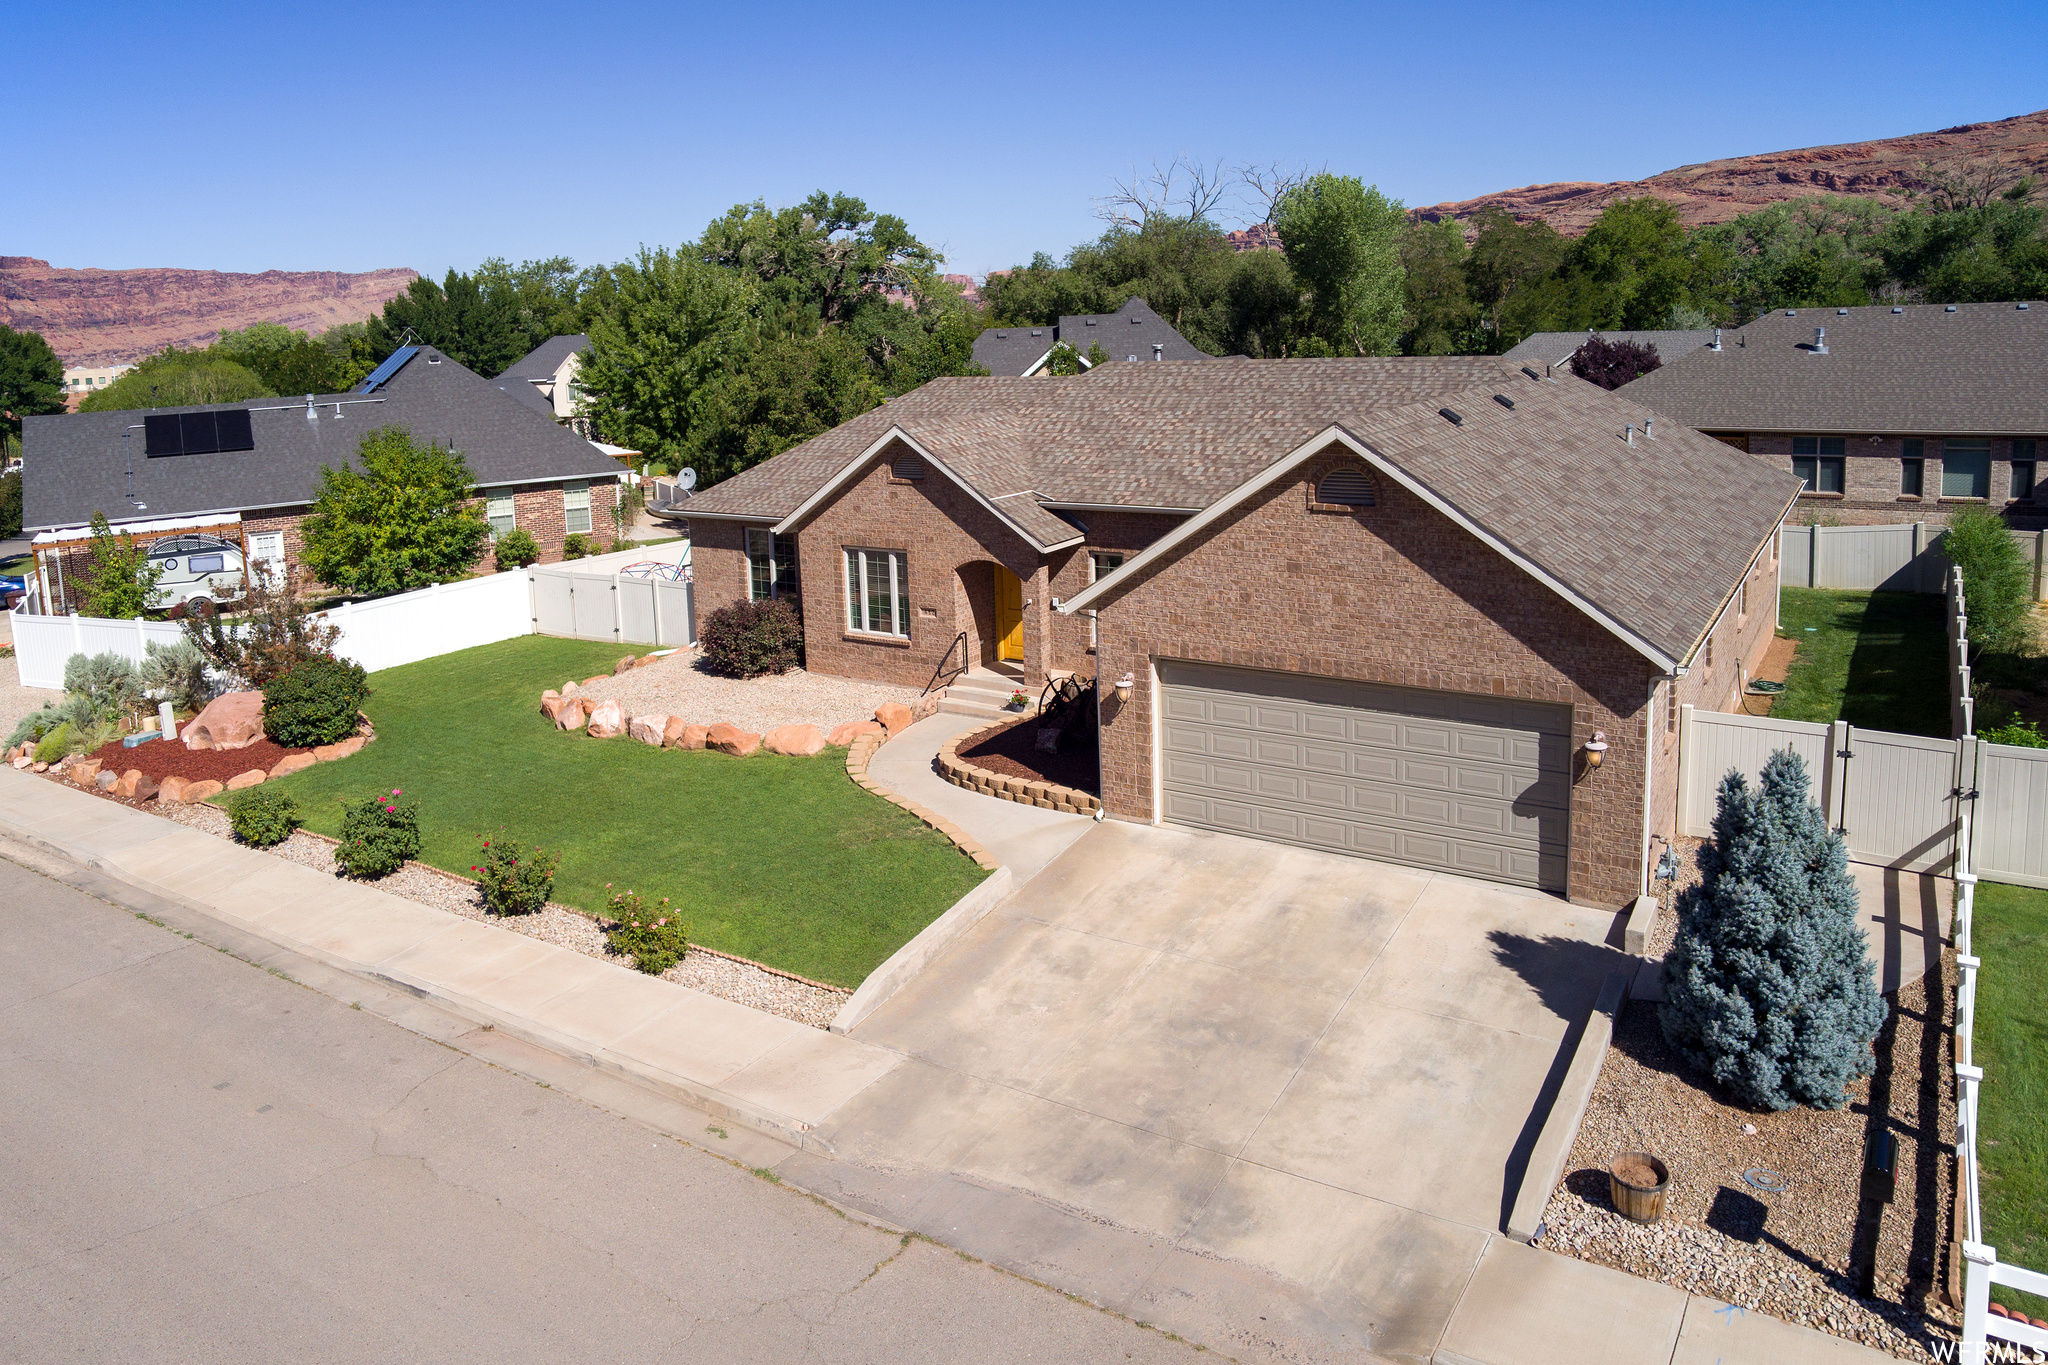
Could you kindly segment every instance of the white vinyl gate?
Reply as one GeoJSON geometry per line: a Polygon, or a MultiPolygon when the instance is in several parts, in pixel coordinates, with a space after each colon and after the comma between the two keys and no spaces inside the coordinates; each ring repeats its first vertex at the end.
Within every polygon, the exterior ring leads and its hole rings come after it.
{"type": "Polygon", "coordinates": [[[533,570],[533,626],[538,633],[583,639],[679,647],[695,643],[693,583],[651,578],[633,578],[614,573],[579,571],[568,566],[549,566],[533,570]]]}

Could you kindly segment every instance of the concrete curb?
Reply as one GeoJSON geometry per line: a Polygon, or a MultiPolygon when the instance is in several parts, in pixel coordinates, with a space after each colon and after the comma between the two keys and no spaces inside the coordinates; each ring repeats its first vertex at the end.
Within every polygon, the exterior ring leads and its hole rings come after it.
{"type": "Polygon", "coordinates": [[[870,974],[834,1018],[828,1028],[834,1034],[846,1034],[910,982],[939,953],[974,926],[1013,891],[1013,876],[1007,867],[999,867],[870,974]]]}
{"type": "Polygon", "coordinates": [[[1533,1148],[1507,1224],[1507,1236],[1521,1243],[1532,1243],[1540,1229],[1543,1216],[1570,1153],[1612,1037],[1613,1028],[1630,980],[1628,973],[1617,971],[1607,976],[1575,1050],[1563,1082],[1533,1148]]]}

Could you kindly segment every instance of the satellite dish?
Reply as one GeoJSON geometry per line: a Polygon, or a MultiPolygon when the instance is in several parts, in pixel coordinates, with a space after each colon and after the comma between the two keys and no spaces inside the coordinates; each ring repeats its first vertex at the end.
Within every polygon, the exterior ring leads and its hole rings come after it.
{"type": "Polygon", "coordinates": [[[687,467],[680,470],[678,476],[678,483],[683,490],[693,490],[697,481],[696,471],[687,467]]]}

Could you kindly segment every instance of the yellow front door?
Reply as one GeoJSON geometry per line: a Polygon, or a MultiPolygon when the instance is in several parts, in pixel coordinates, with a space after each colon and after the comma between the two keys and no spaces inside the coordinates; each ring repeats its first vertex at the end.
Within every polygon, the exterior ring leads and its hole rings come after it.
{"type": "Polygon", "coordinates": [[[1023,644],[1022,583],[1016,575],[1000,565],[995,565],[997,658],[1002,661],[1023,661],[1023,644]]]}

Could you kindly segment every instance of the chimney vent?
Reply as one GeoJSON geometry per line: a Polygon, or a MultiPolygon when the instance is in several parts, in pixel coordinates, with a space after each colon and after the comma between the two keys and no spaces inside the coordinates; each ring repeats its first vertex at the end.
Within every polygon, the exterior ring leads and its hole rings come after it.
{"type": "Polygon", "coordinates": [[[1635,428],[1632,423],[1627,425],[1625,432],[1625,441],[1632,448],[1635,443],[1635,428]]]}
{"type": "Polygon", "coordinates": [[[1654,421],[1654,417],[1646,417],[1644,424],[1644,433],[1646,438],[1655,440],[1653,425],[1654,421]]]}
{"type": "Polygon", "coordinates": [[[1153,343],[1154,361],[1163,361],[1163,343],[1153,343]]]}
{"type": "Polygon", "coordinates": [[[1826,333],[1824,327],[1815,327],[1814,332],[1814,340],[1812,349],[1814,354],[1823,355],[1830,353],[1826,344],[1826,333]]]}
{"type": "Polygon", "coordinates": [[[1722,329],[1717,327],[1714,330],[1713,340],[1710,345],[1709,349],[1717,352],[1722,350],[1722,329]]]}

